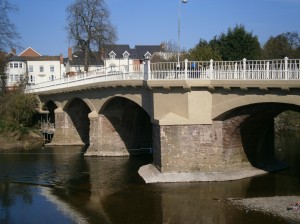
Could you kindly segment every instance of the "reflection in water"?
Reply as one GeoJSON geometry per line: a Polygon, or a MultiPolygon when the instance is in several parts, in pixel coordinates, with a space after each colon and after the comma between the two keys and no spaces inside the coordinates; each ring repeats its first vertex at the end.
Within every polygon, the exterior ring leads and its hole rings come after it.
{"type": "Polygon", "coordinates": [[[234,207],[226,202],[226,198],[241,198],[262,196],[287,195],[300,195],[300,179],[299,166],[300,152],[298,148],[300,141],[300,136],[293,135],[288,137],[284,136],[278,139],[276,153],[279,158],[285,160],[291,167],[290,169],[277,173],[231,182],[214,182],[175,184],[144,184],[137,172],[140,166],[151,162],[151,156],[126,158],[120,157],[116,158],[112,157],[84,157],[82,147],[57,147],[23,152],[17,151],[0,153],[0,223],[75,223],[132,224],[139,223],[148,224],[199,223],[212,224],[239,223],[286,223],[278,218],[255,212],[247,212],[234,207]]]}

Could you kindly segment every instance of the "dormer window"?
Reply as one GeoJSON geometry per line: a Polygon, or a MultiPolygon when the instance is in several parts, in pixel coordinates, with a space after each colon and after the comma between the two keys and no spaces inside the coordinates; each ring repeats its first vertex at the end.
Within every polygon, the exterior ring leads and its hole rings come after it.
{"type": "Polygon", "coordinates": [[[123,54],[123,58],[126,59],[128,59],[130,55],[126,50],[123,54]]]}
{"type": "Polygon", "coordinates": [[[148,51],[144,56],[146,60],[149,60],[151,56],[151,55],[148,51]]]}
{"type": "Polygon", "coordinates": [[[115,59],[116,55],[115,52],[111,51],[109,54],[109,58],[111,59],[115,59]]]}

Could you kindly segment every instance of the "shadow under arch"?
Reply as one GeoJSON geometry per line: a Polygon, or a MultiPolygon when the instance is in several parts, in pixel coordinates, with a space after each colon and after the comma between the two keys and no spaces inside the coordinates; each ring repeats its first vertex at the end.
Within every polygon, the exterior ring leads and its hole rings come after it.
{"type": "Polygon", "coordinates": [[[89,145],[89,135],[90,119],[89,121],[88,115],[91,111],[90,107],[81,99],[79,98],[75,98],[71,100],[65,105],[65,106],[64,110],[67,114],[78,134],[80,138],[85,145],[89,145]]]}
{"type": "Polygon", "coordinates": [[[103,106],[100,111],[100,115],[107,120],[118,134],[122,140],[124,144],[130,155],[138,154],[146,152],[152,151],[152,125],[150,117],[146,111],[139,105],[135,102],[123,97],[117,96],[108,100],[103,106]]]}
{"type": "MultiPolygon", "coordinates": [[[[248,160],[252,166],[271,172],[272,172],[286,168],[286,164],[278,160],[275,155],[275,146],[274,123],[274,118],[282,112],[289,110],[300,112],[300,106],[296,105],[280,103],[257,103],[235,108],[217,117],[215,120],[223,121],[223,125],[231,128],[231,134],[235,142],[239,137],[240,139],[241,145],[248,160]]],[[[230,147],[230,144],[225,145],[225,147],[230,147]]]]}
{"type": "Polygon", "coordinates": [[[54,112],[58,107],[55,103],[54,101],[50,100],[48,101],[43,105],[47,108],[44,108],[49,112],[48,115],[48,121],[51,123],[55,124],[55,112],[54,112]]]}

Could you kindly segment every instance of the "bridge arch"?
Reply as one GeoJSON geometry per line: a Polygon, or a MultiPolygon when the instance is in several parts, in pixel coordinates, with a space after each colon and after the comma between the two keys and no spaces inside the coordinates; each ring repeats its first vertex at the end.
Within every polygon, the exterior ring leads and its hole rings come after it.
{"type": "Polygon", "coordinates": [[[60,104],[59,103],[52,100],[48,100],[48,101],[44,103],[43,109],[47,111],[48,111],[47,118],[46,118],[50,123],[55,124],[55,110],[60,107],[60,104]]]}
{"type": "Polygon", "coordinates": [[[148,113],[143,109],[141,105],[141,101],[136,97],[129,99],[127,97],[115,96],[110,98],[104,103],[99,112],[101,123],[101,127],[102,133],[100,137],[101,139],[103,149],[106,150],[114,151],[114,154],[125,155],[130,155],[138,153],[147,152],[152,148],[152,125],[150,117],[148,113]]]}
{"type": "Polygon", "coordinates": [[[257,103],[245,105],[227,111],[215,118],[216,121],[223,121],[223,132],[224,138],[223,145],[225,151],[235,150],[245,154],[245,159],[249,161],[253,166],[270,171],[283,168],[284,164],[277,160],[275,153],[274,121],[274,118],[281,113],[288,110],[300,112],[300,106],[295,104],[270,102],[265,102],[261,103],[257,103]]]}
{"type": "Polygon", "coordinates": [[[101,103],[99,112],[101,113],[101,112],[106,106],[108,104],[113,100],[117,98],[123,98],[124,100],[128,100],[133,102],[139,106],[150,116],[151,113],[150,112],[147,107],[144,107],[143,104],[143,100],[141,96],[139,95],[129,95],[131,94],[125,95],[117,94],[113,96],[111,96],[102,101],[102,105],[101,103]]]}
{"type": "Polygon", "coordinates": [[[237,96],[220,100],[220,103],[213,105],[212,112],[212,119],[214,120],[232,110],[240,108],[244,106],[248,106],[257,104],[262,103],[269,103],[284,104],[291,105],[300,106],[300,96],[294,95],[296,96],[285,95],[287,96],[281,95],[282,96],[274,95],[245,95],[241,96],[237,96]]]}
{"type": "Polygon", "coordinates": [[[73,138],[70,142],[76,142],[80,143],[80,142],[86,145],[90,144],[89,143],[89,130],[90,122],[88,116],[88,115],[91,111],[91,104],[87,104],[88,101],[78,98],[73,98],[72,100],[68,101],[64,107],[65,115],[65,124],[69,127],[68,129],[71,133],[67,134],[73,138]]]}

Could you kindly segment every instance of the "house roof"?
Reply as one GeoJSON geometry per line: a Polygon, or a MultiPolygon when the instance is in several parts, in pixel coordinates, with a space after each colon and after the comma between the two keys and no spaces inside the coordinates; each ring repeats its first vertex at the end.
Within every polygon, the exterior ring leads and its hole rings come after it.
{"type": "Polygon", "coordinates": [[[29,47],[28,48],[19,54],[18,56],[22,56],[35,57],[40,56],[42,55],[33,49],[34,48],[29,47]]]}
{"type": "Polygon", "coordinates": [[[13,56],[9,58],[9,61],[60,61],[60,56],[34,56],[36,57],[30,56],[13,56]]]}
{"type": "Polygon", "coordinates": [[[116,55],[114,56],[117,58],[123,58],[123,53],[127,51],[130,55],[131,58],[131,50],[129,45],[124,45],[120,44],[122,45],[107,45],[101,49],[105,52],[103,52],[105,56],[105,58],[109,58],[109,54],[113,51],[116,55]]]}
{"type": "Polygon", "coordinates": [[[145,55],[148,51],[152,56],[155,52],[162,52],[164,51],[161,45],[136,45],[135,48],[130,48],[130,46],[128,45],[121,44],[117,44],[115,45],[106,45],[103,50],[104,50],[105,58],[109,58],[109,54],[113,51],[116,55],[115,54],[115,58],[120,59],[118,58],[123,58],[123,54],[127,51],[130,55],[129,57],[133,59],[138,59],[143,60],[145,56],[145,55]]]}
{"type": "Polygon", "coordinates": [[[139,59],[144,59],[144,57],[148,51],[151,55],[152,55],[157,52],[162,52],[164,51],[161,45],[136,45],[135,48],[137,52],[137,54],[139,57],[139,59]]]}
{"type": "MultiPolygon", "coordinates": [[[[74,52],[74,54],[72,56],[72,60],[67,59],[69,58],[64,59],[65,64],[68,60],[70,64],[71,65],[84,65],[84,56],[82,52],[74,52]]],[[[100,53],[96,52],[91,52],[90,56],[90,60],[89,64],[92,65],[104,65],[104,63],[101,57],[100,53]]]]}
{"type": "MultiPolygon", "coordinates": [[[[102,48],[101,53],[97,52],[91,52],[90,57],[90,65],[104,65],[104,59],[110,58],[110,54],[113,52],[115,54],[115,58],[118,59],[123,59],[124,53],[127,52],[129,53],[129,58],[133,59],[144,60],[147,53],[147,52],[151,54],[152,55],[156,52],[163,52],[164,50],[161,45],[136,45],[135,48],[129,48],[131,47],[127,44],[116,44],[114,45],[106,45],[102,48]]],[[[72,54],[72,61],[67,58],[64,59],[64,63],[70,62],[68,63],[71,65],[84,65],[84,57],[82,52],[78,51],[72,54]]]]}

